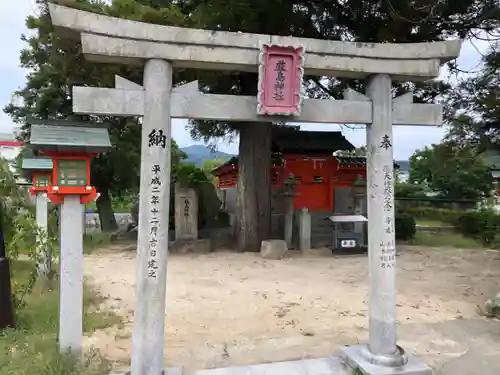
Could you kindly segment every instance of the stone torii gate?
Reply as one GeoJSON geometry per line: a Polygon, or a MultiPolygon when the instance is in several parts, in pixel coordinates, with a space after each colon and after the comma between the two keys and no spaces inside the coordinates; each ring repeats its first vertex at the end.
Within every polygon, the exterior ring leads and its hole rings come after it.
{"type": "MultiPolygon", "coordinates": [[[[392,125],[441,125],[442,107],[432,104],[413,104],[411,92],[392,100],[392,80],[425,80],[438,76],[441,64],[457,57],[460,51],[461,41],[409,44],[389,44],[355,43],[253,34],[224,32],[154,25],[119,19],[50,4],[50,14],[55,27],[70,34],[80,33],[84,53],[88,59],[105,63],[144,64],[144,81],[142,86],[116,76],[115,88],[73,87],[74,112],[121,116],[143,116],[142,137],[139,228],[137,262],[137,295],[132,342],[132,375],[161,375],[163,363],[165,298],[168,244],[171,118],[183,118],[234,121],[275,121],[367,124],[367,140],[368,156],[367,168],[370,295],[369,314],[369,344],[343,348],[339,358],[334,357],[202,371],[195,374],[288,374],[330,375],[352,373],[356,368],[367,374],[404,374],[425,375],[432,374],[431,369],[396,345],[395,259],[392,125]],[[270,46],[289,46],[302,48],[306,55],[301,67],[306,75],[360,78],[371,77],[365,95],[351,90],[346,91],[344,100],[303,100],[300,111],[288,116],[261,115],[259,97],[201,94],[196,82],[172,89],[172,68],[258,72],[262,50],[270,46]]],[[[180,370],[169,369],[165,371],[178,374],[180,370]]]]}

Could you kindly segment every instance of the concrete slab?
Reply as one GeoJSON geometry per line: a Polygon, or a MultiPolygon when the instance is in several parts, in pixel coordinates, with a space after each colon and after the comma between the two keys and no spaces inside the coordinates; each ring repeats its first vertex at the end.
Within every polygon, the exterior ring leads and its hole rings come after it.
{"type": "Polygon", "coordinates": [[[185,374],[188,375],[347,375],[347,373],[338,357],[326,357],[328,358],[310,359],[298,360],[255,365],[242,366],[196,371],[185,374]]]}
{"type": "Polygon", "coordinates": [[[368,361],[363,353],[366,349],[366,345],[359,345],[357,346],[345,347],[341,349],[340,360],[350,368],[352,373],[357,375],[355,371],[358,370],[364,375],[433,375],[433,372],[431,368],[414,356],[410,354],[405,354],[408,360],[405,366],[397,367],[387,367],[373,364],[368,361]]]}

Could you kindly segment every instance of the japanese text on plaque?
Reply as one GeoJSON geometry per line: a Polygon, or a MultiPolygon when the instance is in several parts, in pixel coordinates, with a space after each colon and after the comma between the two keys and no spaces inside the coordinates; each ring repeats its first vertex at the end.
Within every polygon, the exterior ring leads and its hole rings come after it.
{"type": "Polygon", "coordinates": [[[381,240],[380,246],[381,250],[380,261],[381,268],[393,268],[395,267],[396,259],[396,252],[394,242],[393,240],[389,241],[386,242],[382,241],[381,240]]]}
{"type": "Polygon", "coordinates": [[[154,129],[149,133],[148,138],[148,147],[158,146],[164,149],[165,149],[167,140],[166,135],[162,132],[164,131],[160,129],[158,130],[154,129]]]}
{"type": "Polygon", "coordinates": [[[149,224],[148,245],[148,278],[156,279],[158,266],[157,259],[157,250],[158,241],[157,237],[159,228],[160,227],[159,214],[161,205],[160,188],[162,183],[160,179],[160,175],[161,169],[159,165],[152,165],[152,177],[150,183],[151,189],[151,193],[149,205],[151,214],[149,224]]]}
{"type": "Polygon", "coordinates": [[[275,92],[274,90],[273,98],[277,101],[283,101],[284,99],[285,77],[284,73],[286,72],[286,64],[285,60],[278,60],[276,63],[275,69],[276,73],[276,80],[274,86],[275,92]]]}
{"type": "Polygon", "coordinates": [[[384,210],[387,211],[391,211],[393,208],[393,180],[392,169],[389,165],[384,165],[383,168],[384,188],[383,192],[384,210]]]}

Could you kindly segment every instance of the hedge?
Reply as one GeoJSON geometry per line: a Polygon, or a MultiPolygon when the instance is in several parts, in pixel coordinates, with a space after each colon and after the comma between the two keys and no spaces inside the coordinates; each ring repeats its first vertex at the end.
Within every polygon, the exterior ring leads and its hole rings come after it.
{"type": "Polygon", "coordinates": [[[404,241],[412,239],[416,233],[416,223],[415,218],[411,215],[407,213],[403,212],[397,212],[395,216],[395,236],[397,240],[404,240],[404,241]]]}
{"type": "Polygon", "coordinates": [[[405,208],[402,212],[419,219],[423,219],[440,221],[455,226],[458,232],[466,237],[473,238],[481,242],[484,246],[493,247],[500,247],[500,214],[492,210],[485,209],[481,210],[471,210],[465,211],[425,207],[415,207],[413,208],[405,208]]]}
{"type": "Polygon", "coordinates": [[[500,235],[499,231],[500,227],[500,215],[494,211],[490,210],[479,210],[477,211],[470,211],[461,215],[456,222],[457,228],[464,236],[474,238],[482,242],[484,246],[495,247],[500,246],[500,235]]]}
{"type": "Polygon", "coordinates": [[[425,207],[408,207],[402,211],[418,219],[424,219],[438,221],[452,225],[456,225],[457,221],[460,217],[468,211],[459,210],[455,210],[439,208],[425,207]]]}

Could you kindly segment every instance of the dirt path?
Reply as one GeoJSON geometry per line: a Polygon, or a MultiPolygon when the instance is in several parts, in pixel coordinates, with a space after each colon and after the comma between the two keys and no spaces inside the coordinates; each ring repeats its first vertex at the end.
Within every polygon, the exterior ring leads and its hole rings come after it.
{"type": "MultiPolygon", "coordinates": [[[[165,358],[167,365],[196,369],[330,355],[343,345],[367,341],[367,259],[363,257],[333,257],[320,251],[279,261],[265,261],[256,254],[217,253],[206,255],[172,255],[169,260],[167,291],[165,358]]],[[[456,370],[445,369],[478,350],[482,354],[500,352],[500,322],[487,320],[477,315],[475,307],[500,290],[500,253],[495,252],[448,249],[429,249],[407,248],[398,260],[398,333],[400,345],[419,356],[442,373],[460,375],[456,370]]],[[[126,370],[129,364],[135,287],[135,252],[124,252],[114,248],[107,252],[86,257],[85,271],[90,280],[108,299],[106,303],[126,318],[125,327],[96,332],[86,343],[97,347],[117,364],[117,370],[126,370]]]]}

